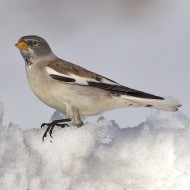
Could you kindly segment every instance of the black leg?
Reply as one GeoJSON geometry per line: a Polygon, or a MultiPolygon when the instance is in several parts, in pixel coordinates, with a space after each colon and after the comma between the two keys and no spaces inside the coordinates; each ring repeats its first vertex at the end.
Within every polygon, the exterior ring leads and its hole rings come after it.
{"type": "Polygon", "coordinates": [[[42,139],[44,143],[44,138],[46,137],[48,132],[49,132],[49,134],[53,139],[52,134],[53,130],[55,126],[58,126],[63,128],[67,126],[68,127],[69,127],[68,124],[62,122],[68,122],[72,120],[68,119],[62,119],[60,120],[55,120],[50,123],[42,123],[41,128],[47,125],[48,126],[42,138],[42,139]]]}

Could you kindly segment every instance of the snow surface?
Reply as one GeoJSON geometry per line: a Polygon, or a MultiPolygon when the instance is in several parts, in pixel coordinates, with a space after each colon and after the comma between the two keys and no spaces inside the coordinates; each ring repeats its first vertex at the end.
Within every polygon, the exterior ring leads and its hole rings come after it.
{"type": "Polygon", "coordinates": [[[2,125],[3,115],[3,108],[0,103],[0,189],[3,190],[101,190],[190,190],[190,119],[180,112],[174,113],[155,111],[152,110],[146,121],[133,128],[128,128],[120,129],[114,121],[108,121],[102,117],[95,123],[87,123],[83,128],[71,127],[62,129],[57,127],[53,133],[53,138],[47,137],[43,144],[42,137],[45,129],[34,129],[23,131],[17,125],[10,123],[8,127],[2,125]]]}

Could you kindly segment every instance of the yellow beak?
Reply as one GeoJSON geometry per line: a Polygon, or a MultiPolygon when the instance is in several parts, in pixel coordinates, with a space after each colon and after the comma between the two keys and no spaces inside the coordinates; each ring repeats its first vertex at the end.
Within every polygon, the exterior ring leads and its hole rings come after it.
{"type": "Polygon", "coordinates": [[[15,44],[15,46],[21,50],[28,50],[28,45],[24,42],[22,41],[15,44]]]}

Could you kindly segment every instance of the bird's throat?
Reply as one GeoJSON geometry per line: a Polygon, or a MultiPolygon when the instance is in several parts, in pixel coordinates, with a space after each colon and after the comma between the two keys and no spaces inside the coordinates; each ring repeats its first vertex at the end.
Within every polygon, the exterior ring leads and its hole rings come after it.
{"type": "Polygon", "coordinates": [[[25,57],[24,60],[25,58],[25,63],[28,68],[30,68],[33,63],[32,64],[31,57],[25,57]]]}

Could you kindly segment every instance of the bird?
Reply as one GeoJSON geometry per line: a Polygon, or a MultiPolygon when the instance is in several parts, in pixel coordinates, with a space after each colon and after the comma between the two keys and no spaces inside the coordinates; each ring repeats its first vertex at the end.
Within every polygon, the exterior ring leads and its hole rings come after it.
{"type": "Polygon", "coordinates": [[[42,102],[67,116],[66,119],[55,120],[49,123],[42,123],[41,127],[47,126],[47,128],[43,135],[42,140],[49,134],[52,138],[52,133],[55,126],[63,127],[69,126],[68,122],[78,127],[82,127],[84,124],[82,120],[82,116],[91,116],[98,115],[107,111],[121,108],[134,107],[143,107],[152,108],[169,111],[177,111],[181,104],[177,102],[168,102],[163,97],[130,88],[122,85],[108,78],[65,60],[62,59],[56,56],[51,49],[47,41],[41,37],[34,35],[28,35],[20,38],[15,45],[19,50],[25,62],[25,68],[28,81],[31,88],[34,93],[42,102]]]}

